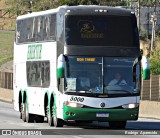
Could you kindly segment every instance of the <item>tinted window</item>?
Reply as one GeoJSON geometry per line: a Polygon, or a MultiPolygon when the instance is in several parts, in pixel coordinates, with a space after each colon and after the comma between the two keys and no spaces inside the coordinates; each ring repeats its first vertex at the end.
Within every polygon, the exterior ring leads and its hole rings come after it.
{"type": "Polygon", "coordinates": [[[66,92],[72,91],[73,92],[79,91],[80,92],[84,93],[85,90],[85,92],[94,93],[102,93],[102,58],[100,57],[93,57],[75,56],[71,56],[67,57],[67,63],[66,86],[66,92]]]}
{"type": "Polygon", "coordinates": [[[54,14],[50,15],[42,16],[39,16],[31,18],[24,19],[22,20],[18,20],[17,23],[16,38],[16,42],[18,43],[22,43],[33,42],[42,41],[55,40],[56,38],[56,15],[54,14]]]}
{"type": "Polygon", "coordinates": [[[28,86],[35,87],[48,87],[50,84],[50,65],[49,61],[37,61],[31,62],[33,61],[27,61],[27,67],[26,65],[27,70],[26,68],[27,72],[27,82],[28,86]]]}
{"type": "Polygon", "coordinates": [[[97,46],[101,45],[102,46],[133,46],[134,44],[135,34],[137,30],[136,25],[134,25],[135,21],[131,21],[136,19],[132,17],[122,16],[81,16],[69,15],[67,16],[66,17],[66,24],[65,29],[66,43],[69,45],[82,45],[97,46]]]}

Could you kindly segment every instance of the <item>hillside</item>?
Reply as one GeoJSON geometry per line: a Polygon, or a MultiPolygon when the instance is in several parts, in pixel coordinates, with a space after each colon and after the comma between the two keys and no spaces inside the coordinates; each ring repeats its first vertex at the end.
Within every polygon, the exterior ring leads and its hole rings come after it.
{"type": "Polygon", "coordinates": [[[3,72],[13,72],[13,61],[9,61],[5,63],[0,66],[0,71],[3,72]]]}
{"type": "Polygon", "coordinates": [[[4,0],[0,0],[0,9],[3,9],[4,7],[4,0]]]}
{"type": "Polygon", "coordinates": [[[0,30],[15,30],[15,20],[16,20],[14,16],[12,16],[12,14],[7,12],[5,8],[6,6],[5,7],[5,2],[4,1],[6,0],[0,0],[0,30]]]}
{"type": "MultiPolygon", "coordinates": [[[[14,39],[14,31],[2,31],[1,29],[0,34],[0,66],[3,64],[9,61],[12,61],[13,59],[13,55],[14,39]]],[[[4,68],[4,64],[3,66],[3,70],[6,68],[6,69],[11,67],[5,67],[4,68]]],[[[10,62],[6,65],[8,66],[10,63],[10,62]]],[[[2,70],[1,68],[0,70],[2,70]]]]}

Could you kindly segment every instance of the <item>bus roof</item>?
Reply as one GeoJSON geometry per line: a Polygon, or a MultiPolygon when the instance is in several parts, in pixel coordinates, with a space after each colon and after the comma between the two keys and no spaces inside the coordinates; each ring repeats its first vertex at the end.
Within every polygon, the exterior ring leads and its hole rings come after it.
{"type": "Polygon", "coordinates": [[[91,15],[94,14],[100,14],[104,15],[102,14],[107,15],[105,14],[110,15],[117,15],[126,16],[130,16],[132,12],[130,12],[132,11],[127,9],[116,7],[101,6],[95,5],[81,5],[77,6],[73,6],[61,7],[63,8],[67,11],[73,12],[73,14],[78,14],[76,15],[81,14],[91,15]]]}
{"type": "Polygon", "coordinates": [[[101,6],[95,5],[79,5],[77,6],[61,6],[55,9],[47,10],[46,11],[34,12],[23,15],[17,17],[17,20],[33,17],[37,16],[50,14],[52,13],[56,13],[61,10],[63,10],[69,14],[80,15],[107,15],[105,14],[110,15],[114,15],[125,16],[129,16],[134,12],[130,12],[132,11],[127,9],[116,7],[101,6]]]}

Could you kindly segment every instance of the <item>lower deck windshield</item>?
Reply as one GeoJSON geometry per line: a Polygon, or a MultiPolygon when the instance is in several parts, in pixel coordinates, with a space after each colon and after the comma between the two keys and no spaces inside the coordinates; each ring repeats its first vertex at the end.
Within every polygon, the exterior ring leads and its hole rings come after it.
{"type": "MultiPolygon", "coordinates": [[[[65,76],[65,92],[71,92],[101,94],[128,94],[137,93],[136,88],[136,87],[140,87],[135,83],[137,82],[133,82],[133,65],[135,58],[131,58],[113,57],[94,57],[74,56],[70,56],[68,57],[67,58],[67,64],[65,76]]],[[[136,74],[137,81],[140,75],[140,67],[137,63],[136,74]]]]}

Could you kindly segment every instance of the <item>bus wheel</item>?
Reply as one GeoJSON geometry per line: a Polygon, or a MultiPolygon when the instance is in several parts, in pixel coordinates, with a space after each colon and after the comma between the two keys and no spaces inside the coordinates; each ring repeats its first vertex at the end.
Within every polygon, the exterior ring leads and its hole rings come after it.
{"type": "Polygon", "coordinates": [[[23,103],[22,102],[21,107],[22,119],[25,123],[26,121],[26,105],[27,104],[23,103]]]}
{"type": "Polygon", "coordinates": [[[27,108],[25,112],[26,112],[26,122],[29,123],[33,123],[34,121],[35,115],[31,114],[27,111],[27,108]]]}
{"type": "Polygon", "coordinates": [[[57,127],[63,127],[64,121],[63,120],[58,118],[55,116],[53,118],[54,122],[54,126],[57,127]]]}
{"type": "MultiPolygon", "coordinates": [[[[54,127],[63,127],[64,121],[61,119],[57,118],[54,112],[53,111],[53,117],[54,127]]],[[[52,110],[54,111],[54,109],[52,110]]]]}
{"type": "Polygon", "coordinates": [[[125,129],[127,122],[128,121],[109,121],[109,124],[110,128],[117,129],[125,129]]]}
{"type": "MultiPolygon", "coordinates": [[[[53,126],[53,121],[52,112],[51,110],[49,114],[49,107],[47,105],[46,109],[47,111],[47,118],[49,126],[53,126]]],[[[52,109],[52,108],[51,107],[51,109],[52,109]]]]}
{"type": "Polygon", "coordinates": [[[20,112],[19,110],[20,114],[20,119],[22,119],[22,110],[23,106],[22,108],[23,104],[21,102],[20,107],[20,112]]]}

